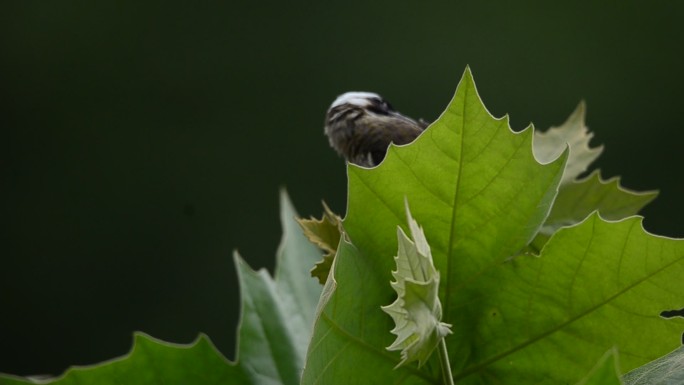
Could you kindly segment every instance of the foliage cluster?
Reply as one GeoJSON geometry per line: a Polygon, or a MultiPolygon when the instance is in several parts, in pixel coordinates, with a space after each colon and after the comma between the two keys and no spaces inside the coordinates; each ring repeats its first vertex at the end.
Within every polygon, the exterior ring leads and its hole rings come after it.
{"type": "Polygon", "coordinates": [[[684,349],[680,348],[684,321],[681,309],[684,305],[684,241],[647,234],[636,212],[655,198],[656,192],[634,192],[621,187],[618,178],[604,180],[597,170],[583,177],[603,148],[589,146],[592,135],[585,126],[583,103],[561,126],[537,133],[532,126],[520,132],[511,131],[507,117],[496,119],[489,114],[478,95],[470,71],[466,70],[454,97],[442,115],[412,145],[390,147],[385,161],[373,169],[348,166],[348,210],[343,220],[325,207],[323,219],[295,220],[296,213],[285,194],[281,194],[281,217],[284,233],[273,278],[264,270],[254,271],[235,253],[241,289],[242,307],[236,363],[225,360],[204,335],[188,346],[171,345],[138,332],[129,355],[91,367],[73,367],[60,377],[39,379],[0,376],[0,385],[39,383],[67,385],[84,383],[247,384],[527,384],[678,384],[684,382],[684,349]]]}

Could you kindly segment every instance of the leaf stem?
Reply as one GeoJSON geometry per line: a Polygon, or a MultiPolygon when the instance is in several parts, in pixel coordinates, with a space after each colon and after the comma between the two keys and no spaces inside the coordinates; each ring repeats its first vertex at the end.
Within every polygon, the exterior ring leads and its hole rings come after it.
{"type": "Polygon", "coordinates": [[[455,384],[453,379],[447,350],[445,340],[446,339],[442,338],[439,344],[439,353],[438,353],[441,366],[442,373],[443,379],[443,385],[453,385],[455,384]]]}

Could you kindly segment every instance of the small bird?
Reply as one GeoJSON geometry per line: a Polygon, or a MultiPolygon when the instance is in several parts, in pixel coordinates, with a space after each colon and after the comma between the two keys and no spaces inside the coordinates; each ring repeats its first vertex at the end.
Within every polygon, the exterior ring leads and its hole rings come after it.
{"type": "Polygon", "coordinates": [[[427,122],[421,119],[417,121],[403,115],[398,112],[378,94],[369,92],[348,92],[339,96],[331,105],[327,112],[324,131],[332,148],[349,162],[365,167],[373,167],[378,165],[384,158],[390,143],[400,145],[412,142],[428,126],[427,122]]]}

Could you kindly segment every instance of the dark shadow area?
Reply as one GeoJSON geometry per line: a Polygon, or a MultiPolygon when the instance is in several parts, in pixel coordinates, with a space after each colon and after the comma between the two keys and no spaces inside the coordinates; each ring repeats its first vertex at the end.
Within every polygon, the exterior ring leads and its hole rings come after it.
{"type": "Polygon", "coordinates": [[[683,309],[675,310],[670,310],[662,311],[659,315],[664,318],[669,318],[680,317],[684,318],[684,307],[683,309]]]}

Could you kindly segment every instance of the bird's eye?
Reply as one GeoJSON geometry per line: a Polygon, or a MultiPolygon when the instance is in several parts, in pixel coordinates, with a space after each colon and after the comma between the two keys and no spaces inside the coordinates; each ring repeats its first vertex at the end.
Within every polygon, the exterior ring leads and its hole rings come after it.
{"type": "Polygon", "coordinates": [[[373,97],[369,98],[370,104],[366,106],[368,110],[377,114],[383,115],[387,115],[394,111],[392,107],[388,102],[383,99],[379,97],[373,97]]]}
{"type": "Polygon", "coordinates": [[[377,97],[373,97],[368,99],[371,103],[365,107],[368,109],[368,110],[374,112],[374,113],[384,115],[388,113],[387,103],[383,100],[377,97]]]}

